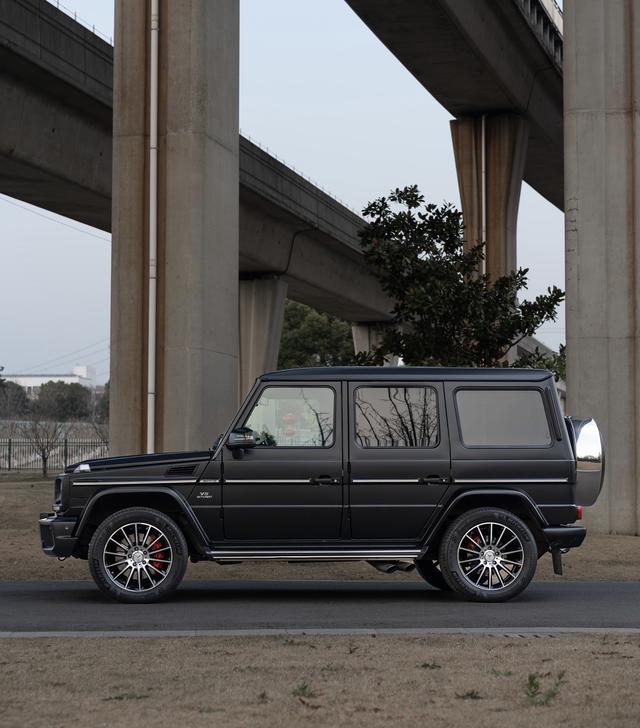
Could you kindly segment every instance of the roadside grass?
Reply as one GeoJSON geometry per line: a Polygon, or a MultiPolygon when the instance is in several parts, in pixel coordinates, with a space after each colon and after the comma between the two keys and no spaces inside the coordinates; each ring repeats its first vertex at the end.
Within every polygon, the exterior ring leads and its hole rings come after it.
{"type": "Polygon", "coordinates": [[[316,649],[301,649],[277,637],[3,639],[0,644],[3,664],[0,674],[0,711],[3,727],[49,728],[53,725],[83,725],[89,715],[91,724],[146,728],[150,725],[184,725],[193,728],[210,728],[224,720],[225,728],[296,728],[300,726],[411,727],[421,724],[494,728],[496,724],[538,728],[542,719],[547,725],[577,728],[588,725],[612,728],[637,728],[640,711],[640,636],[567,635],[548,637],[453,635],[405,636],[379,635],[308,635],[303,641],[316,649]],[[132,675],[137,676],[135,690],[128,689],[122,681],[132,675]],[[439,664],[437,669],[422,668],[422,664],[439,664]]]}

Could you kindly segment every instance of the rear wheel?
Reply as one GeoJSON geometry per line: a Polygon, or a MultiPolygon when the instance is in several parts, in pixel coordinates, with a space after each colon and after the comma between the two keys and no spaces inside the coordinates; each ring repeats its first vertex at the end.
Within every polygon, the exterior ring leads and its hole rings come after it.
{"type": "Polygon", "coordinates": [[[438,560],[432,557],[426,557],[415,562],[416,571],[429,585],[437,589],[445,591],[451,591],[451,588],[445,579],[439,567],[438,560]]]}
{"type": "Polygon", "coordinates": [[[439,552],[439,561],[443,576],[454,591],[471,601],[494,602],[507,601],[522,592],[532,579],[536,569],[538,554],[535,539],[529,527],[516,515],[501,509],[480,508],[468,512],[455,519],[446,530],[441,542],[439,552]]]}
{"type": "Polygon", "coordinates": [[[188,547],[182,531],[170,517],[154,509],[142,508],[130,508],[112,514],[98,526],[89,545],[89,565],[92,576],[98,587],[105,593],[116,600],[133,603],[150,603],[166,598],[176,590],[183,578],[188,560],[188,547]]]}

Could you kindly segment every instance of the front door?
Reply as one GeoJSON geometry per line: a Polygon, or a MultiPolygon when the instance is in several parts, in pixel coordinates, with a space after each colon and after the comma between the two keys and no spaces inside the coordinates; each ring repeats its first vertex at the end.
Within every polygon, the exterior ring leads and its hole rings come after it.
{"type": "Polygon", "coordinates": [[[249,543],[258,541],[303,543],[340,539],[343,511],[343,470],[341,432],[341,383],[281,384],[267,383],[256,392],[245,416],[235,425],[250,428],[255,434],[257,446],[239,453],[225,449],[223,467],[223,514],[225,539],[249,543]]]}
{"type": "Polygon", "coordinates": [[[442,383],[400,382],[386,383],[362,382],[349,384],[349,442],[350,476],[349,492],[352,539],[369,542],[402,541],[417,542],[434,514],[450,480],[450,455],[446,424],[442,383]]]}

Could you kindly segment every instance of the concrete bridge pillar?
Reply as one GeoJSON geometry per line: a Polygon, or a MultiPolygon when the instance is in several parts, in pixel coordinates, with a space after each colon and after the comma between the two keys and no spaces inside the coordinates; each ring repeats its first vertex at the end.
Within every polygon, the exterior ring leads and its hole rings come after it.
{"type": "Polygon", "coordinates": [[[606,453],[606,481],[598,503],[586,513],[586,523],[597,530],[629,534],[640,534],[639,456],[640,452],[640,130],[638,111],[640,107],[640,0],[564,0],[564,113],[566,234],[567,412],[576,417],[594,417],[604,434],[606,453]]]}
{"type": "Polygon", "coordinates": [[[506,274],[517,268],[517,217],[528,139],[528,125],[525,119],[512,114],[500,114],[481,117],[465,117],[450,122],[465,228],[465,239],[470,246],[483,240],[487,242],[485,268],[493,279],[506,274]]]}
{"type": "Polygon", "coordinates": [[[265,372],[276,370],[283,324],[287,290],[287,283],[277,276],[267,278],[244,279],[240,281],[240,373],[239,377],[241,398],[245,396],[258,376],[265,372]]]}
{"type": "MultiPolygon", "coordinates": [[[[155,450],[206,448],[227,423],[238,403],[238,303],[239,129],[238,124],[239,26],[238,0],[161,0],[159,9],[157,283],[155,450]]],[[[111,314],[111,390],[110,441],[113,454],[144,451],[147,438],[147,325],[148,307],[149,171],[150,3],[116,0],[114,71],[112,309],[111,314]]]]}
{"type": "MultiPolygon", "coordinates": [[[[370,352],[376,346],[380,344],[383,337],[383,333],[381,327],[385,325],[384,323],[368,323],[352,323],[352,333],[354,344],[354,350],[356,354],[360,352],[370,352]]],[[[386,358],[383,366],[397,366],[399,358],[396,356],[386,358]]]]}

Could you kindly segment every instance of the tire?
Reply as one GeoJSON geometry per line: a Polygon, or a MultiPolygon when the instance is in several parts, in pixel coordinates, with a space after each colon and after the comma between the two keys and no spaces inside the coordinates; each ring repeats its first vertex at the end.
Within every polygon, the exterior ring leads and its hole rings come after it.
{"type": "Polygon", "coordinates": [[[439,562],[443,577],[452,589],[467,600],[481,602],[501,602],[509,600],[521,593],[533,578],[537,564],[538,554],[535,538],[527,525],[514,514],[502,509],[479,508],[460,515],[446,529],[439,547],[439,562]]]}
{"type": "Polygon", "coordinates": [[[148,508],[129,508],[111,514],[96,528],[89,545],[88,556],[91,575],[101,591],[117,601],[131,603],[152,603],[168,598],[179,586],[184,576],[188,560],[188,547],[182,531],[170,517],[159,511],[148,508]]]}
{"type": "Polygon", "coordinates": [[[415,561],[416,572],[431,586],[439,590],[446,591],[451,591],[451,588],[445,579],[439,567],[437,559],[429,557],[415,561]]]}

